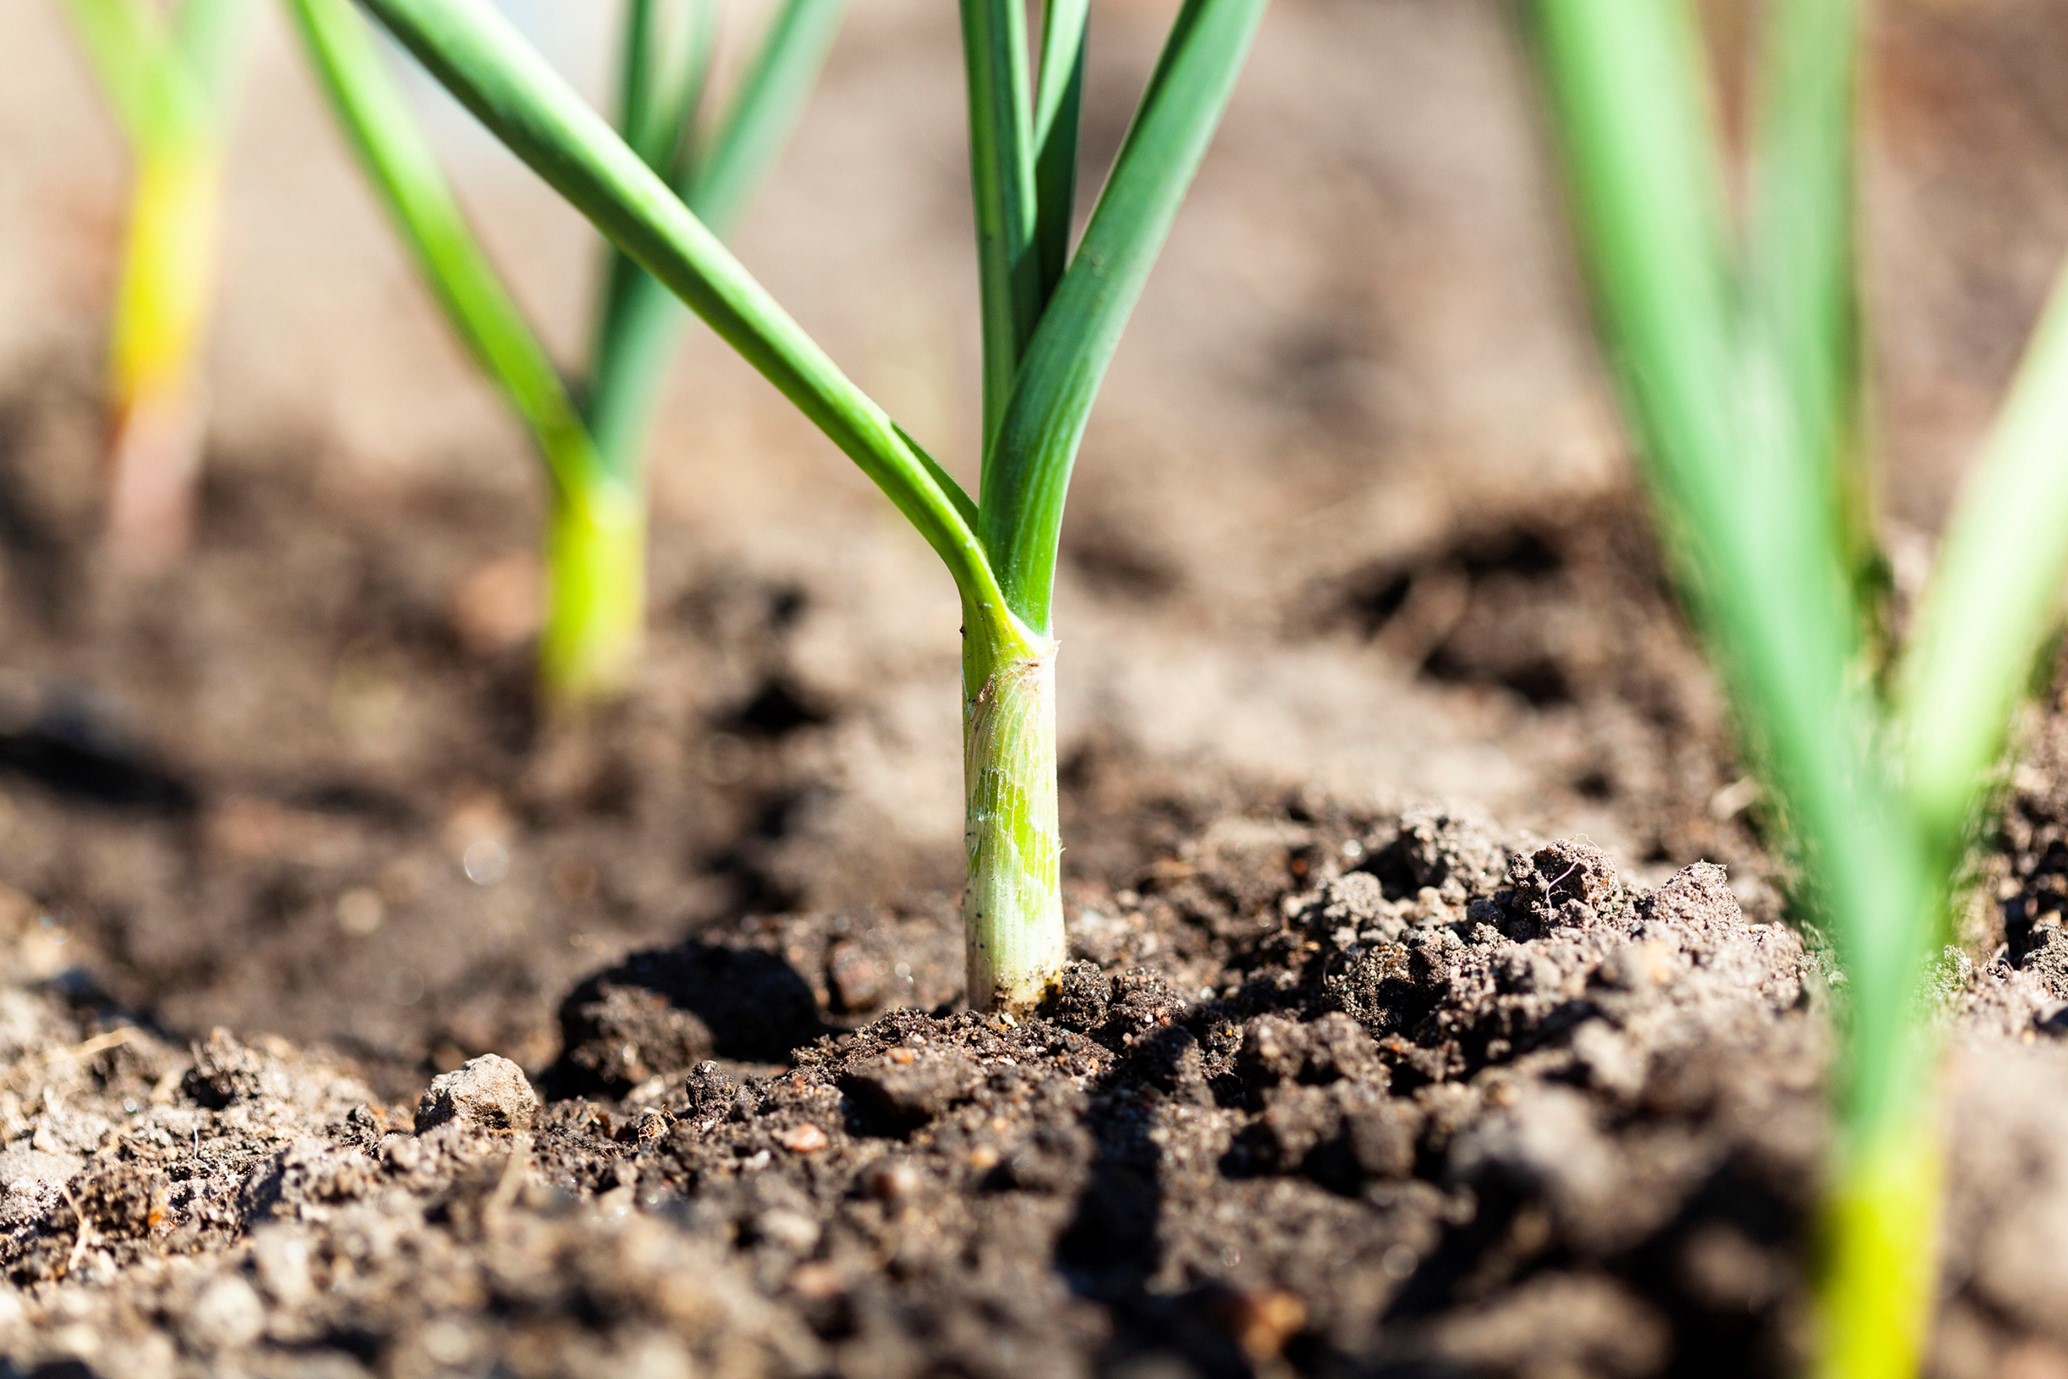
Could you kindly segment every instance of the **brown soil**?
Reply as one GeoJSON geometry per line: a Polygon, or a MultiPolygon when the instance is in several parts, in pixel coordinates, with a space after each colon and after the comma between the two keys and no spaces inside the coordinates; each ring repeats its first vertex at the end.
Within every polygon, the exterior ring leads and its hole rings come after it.
{"type": "MultiPolygon", "coordinates": [[[[191,560],[150,583],[118,578],[96,547],[97,343],[63,322],[98,320],[121,188],[45,6],[0,7],[0,48],[26,55],[0,99],[0,205],[34,210],[0,249],[0,1260],[0,1376],[863,1375],[1786,1375],[1804,1354],[1830,1002],[1821,958],[1791,931],[1721,704],[1673,604],[1595,380],[1500,4],[1282,0],[1122,355],[1073,493],[1061,594],[1066,891],[1078,966],[1042,1019],[1007,1026],[960,1011],[954,610],[944,579],[871,493],[709,340],[694,336],[657,444],[652,647],[630,700],[584,725],[541,723],[529,694],[537,495],[520,443],[446,341],[348,174],[286,52],[263,47],[237,158],[203,529],[191,560]]],[[[1960,7],[1884,5],[1869,193],[1892,513],[1926,531],[2009,366],[2068,224],[2068,142],[2046,111],[2062,14],[2043,0],[1960,7]]],[[[2068,708],[2037,712],[1943,989],[1950,1194],[1934,1376],[2068,1377],[2068,708]]],[[[948,456],[970,450],[967,238],[953,41],[934,0],[870,0],[741,251],[861,379],[948,456]]],[[[476,160],[469,195],[551,332],[575,340],[586,242],[529,184],[476,160]]],[[[1114,1],[1094,77],[1093,153],[1116,141],[1163,9],[1114,1]]],[[[1894,532],[1898,588],[1914,589],[1927,539],[1894,532]]]]}
{"type": "MultiPolygon", "coordinates": [[[[1356,655],[1374,645],[1444,693],[1529,718],[1591,770],[1562,788],[1627,819],[1657,888],[1627,879],[1597,846],[1495,835],[1440,808],[1371,814],[1077,732],[1065,772],[1077,968],[1046,1018],[1015,1028],[963,1015],[953,900],[924,841],[899,852],[869,808],[804,804],[823,753],[862,706],[808,689],[789,661],[816,594],[723,573],[660,589],[655,659],[682,695],[646,694],[581,733],[542,730],[528,703],[524,636],[485,639],[480,608],[525,520],[427,489],[363,509],[329,500],[282,456],[219,459],[203,549],[170,583],[144,592],[106,578],[23,457],[47,452],[68,405],[47,389],[15,425],[8,508],[48,581],[11,583],[10,638],[67,675],[14,676],[5,741],[8,960],[0,1256],[17,1293],[0,1344],[20,1373],[76,1361],[95,1374],[786,1373],[1787,1374],[1803,1350],[1807,1235],[1824,1137],[1822,968],[1787,927],[1747,919],[1725,870],[1689,857],[1728,856],[1762,920],[1775,905],[1707,683],[1664,593],[1638,507],[1614,493],[1459,531],[1299,591],[1283,635],[1356,655]],[[828,906],[873,840],[874,906],[828,906]],[[466,1065],[468,1082],[411,1108],[434,1074],[466,1065]],[[251,676],[234,715],[211,700],[251,676]]],[[[2059,925],[2066,718],[2044,717],[2022,769],[1967,963],[1952,968],[1954,1176],[1939,1373],[1985,1375],[2063,1354],[2067,1291],[2050,1204],[2068,1185],[2057,1101],[2031,1092],[2068,1081],[2059,925]]]]}
{"type": "MultiPolygon", "coordinates": [[[[1302,1373],[1592,1375],[1787,1374],[1803,1347],[1803,1258],[1824,1133],[1821,968],[1788,928],[1746,921],[1718,868],[1702,863],[1636,891],[1588,844],[1504,841],[1438,813],[1374,820],[1294,811],[1223,817],[1135,881],[1078,909],[1077,964],[1045,1017],[1014,1026],[953,1011],[955,947],[946,913],[862,933],[840,919],[790,918],[631,957],[571,993],[543,1108],[516,1066],[489,1055],[438,1081],[412,1111],[377,1099],[348,1064],[222,1030],[186,1047],[104,1001],[31,906],[9,915],[3,1209],[0,1262],[21,1291],[0,1310],[0,1343],[22,1372],[132,1374],[861,1374],[1302,1373]]],[[[1954,1171],[1938,1373],[1994,1375],[2059,1356],[2068,1277],[2056,1250],[2068,1155],[2060,1102],[2029,1095],[2068,1076],[2048,972],[2002,964],[1970,979],[1949,1091],[1954,1171]]]]}

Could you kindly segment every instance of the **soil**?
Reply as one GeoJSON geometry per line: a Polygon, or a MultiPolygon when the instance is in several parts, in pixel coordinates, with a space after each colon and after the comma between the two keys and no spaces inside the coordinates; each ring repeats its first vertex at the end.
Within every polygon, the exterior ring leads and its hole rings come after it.
{"type": "MultiPolygon", "coordinates": [[[[0,49],[39,55],[0,96],[0,204],[38,209],[0,253],[0,1262],[0,1376],[1352,1375],[1463,1376],[1788,1375],[1805,1355],[1832,998],[1824,957],[1788,926],[1758,794],[1664,576],[1595,379],[1500,5],[1282,0],[1120,359],[1073,491],[1060,600],[1066,898],[1076,965],[1039,1018],[1006,1024],[961,1009],[954,603],[926,551],[717,345],[693,337],[656,453],[651,646],[627,701],[580,724],[544,720],[530,697],[538,494],[518,439],[448,344],[342,164],[278,34],[262,43],[237,159],[200,539],[177,570],[125,578],[97,542],[98,320],[121,193],[86,90],[40,6],[0,11],[0,49]]],[[[1870,196],[1896,587],[1914,592],[1957,456],[1989,412],[2068,224],[2068,142],[2044,108],[2062,16],[2025,0],[1991,7],[1884,6],[1870,196]]],[[[1940,985],[1949,1194],[1933,1375],[2068,1378],[2068,700],[2035,709],[1940,985]]],[[[955,45],[932,0],[862,6],[742,253],[940,454],[968,453],[972,365],[955,45]]],[[[586,241],[523,180],[453,135],[482,223],[550,330],[575,340],[586,241]]],[[[1116,142],[1163,12],[1115,2],[1093,75],[1092,154],[1116,142]]]]}
{"type": "MultiPolygon", "coordinates": [[[[1804,1347],[1803,1266],[1824,1138],[1824,971],[1790,928],[1746,919],[1718,866],[1695,863],[1654,889],[1631,887],[1591,844],[1505,838],[1436,812],[1375,819],[1297,809],[1221,818],[1124,889],[1076,912],[1077,963],[1042,1017],[1016,1023],[956,1012],[952,915],[914,917],[893,934],[822,917],[780,918],[632,956],[572,991],[559,1012],[566,1043],[534,1089],[514,1062],[487,1054],[432,1082],[413,1107],[381,1100],[348,1062],[221,1030],[185,1045],[106,1001],[33,905],[9,915],[0,1262],[19,1289],[0,1310],[0,1341],[17,1372],[133,1374],[1082,1374],[1688,1375],[1792,1372],[1804,1347]]],[[[1953,1174],[1938,1373],[2040,1375],[2059,1353],[2068,1279],[2056,1248],[2068,1178],[2068,1114],[2032,1089],[2068,1077],[2055,958],[1949,974],[1957,1052],[1947,1081],[1953,1174]]]]}

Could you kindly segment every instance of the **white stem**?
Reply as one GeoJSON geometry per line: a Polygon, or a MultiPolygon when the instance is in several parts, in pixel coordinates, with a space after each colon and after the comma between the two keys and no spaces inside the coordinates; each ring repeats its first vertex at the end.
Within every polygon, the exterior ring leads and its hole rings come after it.
{"type": "Polygon", "coordinates": [[[964,722],[968,886],[965,901],[969,1003],[976,1009],[1028,1010],[1054,989],[1067,957],[1060,889],[1061,846],[1058,811],[1053,642],[1016,656],[990,658],[973,694],[966,694],[964,722]]]}

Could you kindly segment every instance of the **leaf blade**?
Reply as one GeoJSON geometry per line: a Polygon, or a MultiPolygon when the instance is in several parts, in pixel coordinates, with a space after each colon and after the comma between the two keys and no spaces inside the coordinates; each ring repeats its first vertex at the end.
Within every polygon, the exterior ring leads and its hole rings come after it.
{"type": "Polygon", "coordinates": [[[681,298],[863,470],[939,554],[967,599],[1011,636],[1010,617],[977,538],[963,517],[969,499],[951,496],[947,475],[918,454],[879,405],[852,383],[716,238],[485,0],[359,0],[504,142],[564,197],[681,298]]]}
{"type": "Polygon", "coordinates": [[[1035,237],[1038,269],[1037,301],[1044,311],[1067,269],[1075,199],[1089,15],[1089,0],[1046,0],[1033,130],[1035,167],[1035,237]]]}
{"type": "Polygon", "coordinates": [[[844,16],[847,0],[786,0],[763,34],[755,56],[728,106],[694,177],[679,184],[683,198],[700,219],[722,237],[732,231],[787,140],[817,81],[844,16]]]}
{"type": "Polygon", "coordinates": [[[1748,378],[1730,275],[1716,139],[1701,98],[1703,75],[1690,13],[1678,4],[1591,5],[1532,0],[1527,12],[1563,158],[1575,232],[1593,287],[1597,317],[1652,490],[1699,624],[1739,711],[1748,747],[1775,788],[1807,867],[1814,902],[1837,942],[1851,983],[1853,1021],[1841,1097],[1849,1134],[1862,1143],[1902,1125],[1926,1089],[1908,1068],[1910,1004],[1944,908],[1943,879],[1927,870],[1914,819],[1874,746],[1879,719],[1854,669],[1855,632],[1836,536],[1820,497],[1821,478],[1791,444],[1792,431],[1771,426],[1757,378],[1748,378]]]}
{"type": "Polygon", "coordinates": [[[210,124],[209,138],[218,137],[228,117],[232,93],[232,77],[259,9],[253,0],[185,0],[179,8],[173,30],[173,43],[188,81],[192,84],[201,108],[198,114],[210,124]]]}
{"type": "MultiPolygon", "coordinates": [[[[695,149],[686,118],[670,165],[648,162],[671,178],[691,209],[722,238],[737,222],[799,119],[843,17],[846,0],[787,0],[763,34],[756,53],[708,148],[695,149]]],[[[605,306],[592,355],[588,417],[607,465],[630,480],[640,469],[640,451],[685,317],[674,295],[614,247],[605,306]]]]}
{"type": "Polygon", "coordinates": [[[152,137],[156,87],[162,83],[164,69],[172,63],[172,39],[165,23],[143,0],[66,0],[65,10],[102,91],[127,139],[139,146],[152,137]]]}
{"type": "Polygon", "coordinates": [[[1052,297],[1026,353],[983,473],[979,507],[986,548],[1016,613],[1039,632],[1049,632],[1057,546],[1067,485],[1099,386],[1231,94],[1269,0],[1186,0],[1075,256],[1052,297]]]}
{"type": "MultiPolygon", "coordinates": [[[[618,80],[617,128],[628,144],[651,166],[658,166],[664,154],[655,147],[660,114],[667,104],[665,76],[659,60],[662,43],[662,0],[630,0],[625,17],[618,80]]],[[[672,131],[667,145],[672,150],[672,131]]]]}
{"type": "Polygon", "coordinates": [[[347,0],[290,0],[290,11],[320,81],[353,150],[456,335],[509,400],[538,445],[556,490],[572,495],[594,480],[595,460],[576,408],[549,356],[475,238],[409,108],[407,97],[387,70],[370,29],[347,0]]]}
{"type": "Polygon", "coordinates": [[[961,0],[961,29],[965,59],[972,195],[977,239],[982,327],[983,435],[987,461],[1023,356],[1040,316],[1038,266],[1034,254],[1036,196],[1027,65],[1028,52],[1023,0],[961,0]]]}
{"type": "Polygon", "coordinates": [[[2060,590],[2068,576],[2068,269],[2062,270],[2034,332],[2010,393],[1952,516],[1899,679],[1898,705],[1908,786],[1924,817],[1943,834],[1959,839],[1970,825],[1988,774],[2003,752],[2012,717],[2049,629],[2057,621],[2060,590]]]}
{"type": "Polygon", "coordinates": [[[1754,345],[1762,354],[1776,413],[1773,424],[1790,428],[1786,443],[1822,477],[1821,501],[1857,590],[1875,560],[1871,481],[1861,440],[1861,345],[1857,286],[1855,114],[1859,39],[1858,0],[1778,0],[1767,9],[1753,166],[1753,202],[1747,245],[1747,308],[1754,345]]]}

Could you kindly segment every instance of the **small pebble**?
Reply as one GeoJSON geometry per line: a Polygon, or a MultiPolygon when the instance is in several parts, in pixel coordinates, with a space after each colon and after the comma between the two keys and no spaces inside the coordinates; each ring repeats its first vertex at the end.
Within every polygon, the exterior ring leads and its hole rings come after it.
{"type": "Polygon", "coordinates": [[[345,934],[354,937],[366,937],[379,930],[385,920],[386,906],[378,891],[364,886],[348,889],[339,896],[335,908],[338,925],[345,934]]]}
{"type": "Polygon", "coordinates": [[[216,1279],[205,1288],[184,1320],[182,1329],[188,1344],[201,1351],[227,1351],[247,1347],[263,1333],[266,1315],[264,1303],[252,1286],[237,1275],[224,1275],[216,1279]]]}
{"type": "Polygon", "coordinates": [[[259,1284],[275,1303],[290,1308],[305,1304],[315,1293],[310,1246],[306,1238],[296,1233],[296,1228],[283,1224],[271,1224],[256,1231],[251,1237],[252,1257],[259,1284]]]}
{"type": "Polygon", "coordinates": [[[468,1366],[468,1362],[475,1359],[477,1347],[474,1335],[464,1324],[452,1319],[442,1319],[431,1323],[420,1333],[417,1343],[427,1357],[444,1366],[456,1368],[468,1366]]]}
{"type": "Polygon", "coordinates": [[[815,1260],[800,1264],[790,1275],[789,1288],[805,1300],[818,1301],[836,1296],[846,1288],[843,1278],[837,1267],[828,1262],[815,1260]]]}
{"type": "Polygon", "coordinates": [[[908,1199],[918,1190],[921,1182],[919,1171],[903,1159],[890,1159],[873,1164],[863,1177],[863,1188],[869,1197],[885,1203],[894,1203],[908,1199]]]}
{"type": "Polygon", "coordinates": [[[1238,1344],[1253,1363],[1262,1364],[1278,1357],[1287,1342],[1307,1324],[1306,1305],[1298,1296],[1282,1289],[1266,1289],[1238,1294],[1229,1302],[1227,1315],[1231,1331],[1238,1344]]]}
{"type": "Polygon", "coordinates": [[[856,1013],[873,1009],[881,1004],[889,983],[889,973],[884,963],[858,944],[846,939],[831,945],[826,962],[829,984],[838,1007],[845,1012],[856,1013]]]}
{"type": "Polygon", "coordinates": [[[819,1226],[812,1218],[798,1211],[777,1208],[764,1212],[755,1220],[755,1232],[760,1239],[796,1254],[807,1253],[817,1244],[820,1234],[819,1226]]]}
{"type": "Polygon", "coordinates": [[[448,624],[465,650],[477,656],[495,655],[519,644],[536,631],[539,621],[541,574],[537,558],[527,552],[509,554],[489,560],[469,573],[455,590],[447,609],[448,624]]]}
{"type": "Polygon", "coordinates": [[[805,1122],[778,1133],[776,1140],[781,1147],[798,1154],[812,1154],[824,1149],[830,1143],[826,1132],[814,1123],[805,1122]]]}

